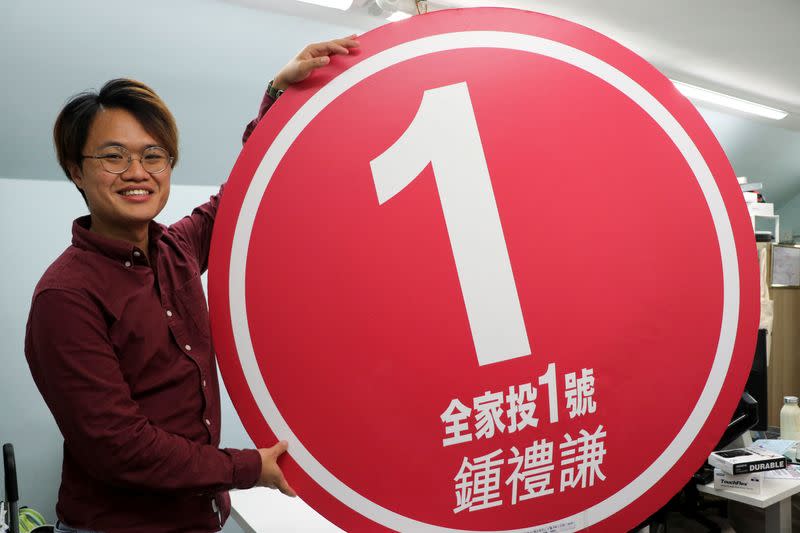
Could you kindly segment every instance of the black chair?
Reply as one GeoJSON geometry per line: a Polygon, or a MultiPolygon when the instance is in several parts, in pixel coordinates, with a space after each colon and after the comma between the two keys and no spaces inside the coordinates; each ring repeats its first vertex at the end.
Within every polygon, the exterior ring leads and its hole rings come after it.
{"type": "Polygon", "coordinates": [[[5,496],[8,507],[8,524],[10,533],[19,533],[19,512],[18,501],[19,501],[14,451],[12,443],[5,443],[3,447],[4,478],[5,482],[5,496]]]}
{"type": "MultiPolygon", "coordinates": [[[[3,444],[3,455],[5,490],[5,497],[7,502],[8,514],[8,524],[10,533],[19,533],[19,493],[18,489],[16,465],[13,445],[10,443],[3,444]]],[[[43,525],[34,528],[30,533],[52,533],[54,529],[52,525],[43,525]]]]}

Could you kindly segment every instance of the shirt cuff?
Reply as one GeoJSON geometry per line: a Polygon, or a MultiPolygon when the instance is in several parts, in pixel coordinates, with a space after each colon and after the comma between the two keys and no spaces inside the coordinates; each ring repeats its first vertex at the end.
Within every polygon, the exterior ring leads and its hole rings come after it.
{"type": "Polygon", "coordinates": [[[233,484],[236,489],[248,489],[255,486],[260,476],[262,466],[260,453],[256,450],[252,449],[245,450],[229,449],[224,450],[229,453],[233,462],[233,484]]]}

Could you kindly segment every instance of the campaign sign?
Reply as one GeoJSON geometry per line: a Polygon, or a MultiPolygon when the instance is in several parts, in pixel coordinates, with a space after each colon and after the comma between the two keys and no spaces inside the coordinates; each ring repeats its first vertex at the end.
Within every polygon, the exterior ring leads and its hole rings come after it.
{"type": "Polygon", "coordinates": [[[610,39],[573,23],[530,12],[489,8],[437,12],[382,27],[361,36],[361,51],[341,58],[280,98],[245,147],[227,184],[215,228],[209,285],[214,339],[225,383],[244,424],[258,447],[288,439],[289,455],[280,463],[289,481],[312,507],[346,531],[626,531],[658,509],[689,480],[719,439],[740,396],[753,356],[758,315],[758,277],[754,238],[739,186],[720,146],[694,107],[652,65],[610,39]]]}

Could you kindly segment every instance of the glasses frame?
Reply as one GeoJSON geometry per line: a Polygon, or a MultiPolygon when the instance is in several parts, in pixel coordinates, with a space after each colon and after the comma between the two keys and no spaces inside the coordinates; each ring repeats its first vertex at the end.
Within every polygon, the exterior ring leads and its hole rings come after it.
{"type": "MultiPolygon", "coordinates": [[[[152,146],[147,148],[136,158],[140,163],[145,171],[152,175],[163,173],[166,169],[171,167],[174,161],[174,157],[170,155],[168,151],[162,147],[158,146],[152,146]],[[144,168],[143,159],[143,153],[152,148],[156,148],[164,151],[168,156],[166,165],[160,170],[151,172],[144,168]]],[[[134,159],[133,154],[126,147],[119,145],[112,145],[105,148],[120,148],[128,153],[127,165],[124,169],[119,171],[109,170],[105,165],[104,160],[107,159],[108,155],[85,155],[81,154],[81,159],[91,158],[92,159],[99,160],[102,167],[106,172],[117,174],[122,174],[129,170],[134,159]]]]}

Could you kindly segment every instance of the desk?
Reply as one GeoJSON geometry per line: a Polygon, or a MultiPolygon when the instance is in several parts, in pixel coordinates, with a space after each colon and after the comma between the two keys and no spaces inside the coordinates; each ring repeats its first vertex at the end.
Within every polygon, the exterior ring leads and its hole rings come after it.
{"type": "Polygon", "coordinates": [[[269,533],[285,531],[316,533],[344,533],[340,529],[319,514],[299,498],[290,498],[275,490],[262,487],[256,487],[251,489],[230,491],[231,503],[231,516],[246,533],[269,533]]]}
{"type": "Polygon", "coordinates": [[[712,483],[705,485],[697,485],[698,490],[703,493],[710,494],[760,508],[765,509],[765,533],[791,533],[791,496],[800,492],[800,480],[763,478],[762,493],[756,494],[728,489],[715,490],[712,483]]]}

